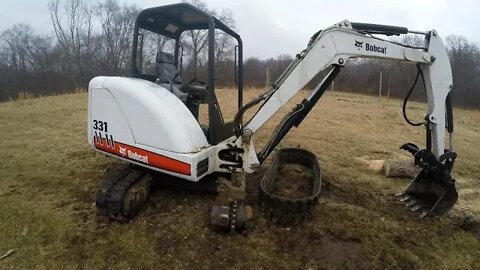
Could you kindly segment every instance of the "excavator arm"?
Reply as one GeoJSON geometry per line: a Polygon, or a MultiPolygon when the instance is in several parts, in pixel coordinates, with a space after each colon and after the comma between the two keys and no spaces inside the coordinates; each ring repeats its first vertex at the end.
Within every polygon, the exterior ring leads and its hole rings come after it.
{"type": "Polygon", "coordinates": [[[243,149],[242,168],[245,172],[254,172],[293,126],[299,125],[322,95],[349,58],[372,58],[406,62],[416,64],[424,78],[428,103],[428,108],[425,119],[426,133],[426,149],[420,150],[415,144],[409,143],[401,147],[414,155],[416,164],[422,167],[422,171],[405,193],[400,194],[403,201],[416,200],[427,209],[423,215],[441,214],[451,208],[458,198],[450,173],[456,156],[452,148],[453,123],[450,93],[453,88],[451,67],[445,46],[435,30],[426,32],[412,31],[402,27],[355,23],[345,20],[315,34],[311,39],[306,49],[302,51],[280,77],[269,91],[244,106],[235,117],[236,146],[243,149]],[[264,124],[281,108],[319,73],[325,74],[323,79],[315,88],[308,97],[295,107],[281,122],[266,145],[260,152],[256,152],[254,145],[254,134],[264,124]],[[377,35],[399,35],[409,33],[425,35],[424,46],[414,47],[379,38],[377,35]],[[241,127],[242,117],[245,111],[259,103],[263,103],[253,117],[241,127]],[[447,127],[449,135],[449,147],[445,150],[445,133],[447,127]]]}

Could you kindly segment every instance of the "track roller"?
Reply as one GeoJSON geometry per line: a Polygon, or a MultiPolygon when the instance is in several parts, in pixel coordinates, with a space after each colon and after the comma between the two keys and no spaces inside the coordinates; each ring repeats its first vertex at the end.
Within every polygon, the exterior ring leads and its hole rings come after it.
{"type": "Polygon", "coordinates": [[[112,220],[123,223],[127,222],[135,217],[139,213],[147,198],[151,188],[152,182],[152,177],[148,172],[148,170],[137,167],[130,166],[125,169],[103,181],[101,189],[97,192],[96,199],[96,204],[100,213],[112,220]]]}

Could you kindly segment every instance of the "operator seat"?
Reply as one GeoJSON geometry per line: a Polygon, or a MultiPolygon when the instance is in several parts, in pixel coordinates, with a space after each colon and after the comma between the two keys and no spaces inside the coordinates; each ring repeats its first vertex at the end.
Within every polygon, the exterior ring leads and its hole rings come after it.
{"type": "Polygon", "coordinates": [[[191,94],[197,98],[203,99],[208,92],[206,87],[199,85],[183,84],[180,74],[175,64],[175,59],[172,54],[159,51],[157,54],[156,63],[157,61],[157,74],[158,76],[157,83],[162,84],[169,84],[175,86],[184,93],[191,94]]]}
{"type": "Polygon", "coordinates": [[[180,74],[175,64],[175,59],[173,55],[162,51],[158,51],[156,58],[157,83],[169,90],[186,104],[194,116],[198,119],[198,107],[200,103],[205,103],[208,91],[206,87],[188,84],[183,84],[180,74]]]}
{"type": "Polygon", "coordinates": [[[180,99],[184,102],[186,101],[188,94],[181,91],[181,85],[182,83],[181,78],[175,64],[174,56],[172,54],[159,51],[156,57],[156,66],[157,80],[155,82],[169,90],[180,99]]]}
{"type": "Polygon", "coordinates": [[[158,78],[158,82],[161,83],[177,84],[181,84],[182,82],[179,71],[177,69],[175,64],[175,60],[173,54],[163,52],[159,51],[157,54],[156,60],[157,66],[156,64],[158,78]]]}

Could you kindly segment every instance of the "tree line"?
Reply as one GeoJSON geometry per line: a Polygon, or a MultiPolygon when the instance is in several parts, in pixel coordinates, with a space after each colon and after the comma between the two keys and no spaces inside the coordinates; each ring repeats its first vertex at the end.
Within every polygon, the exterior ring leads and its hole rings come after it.
{"type": "Polygon", "coordinates": [[[106,0],[96,4],[88,1],[78,0],[61,1],[57,0],[51,0],[48,5],[53,31],[52,35],[40,35],[35,33],[29,25],[23,24],[17,24],[4,31],[0,35],[0,100],[14,99],[25,94],[36,96],[76,91],[86,87],[90,79],[97,75],[122,75],[126,74],[129,59],[132,33],[136,16],[139,11],[138,7],[131,5],[121,5],[115,0],[106,0]]]}
{"type": "MultiPolygon", "coordinates": [[[[417,74],[417,67],[411,64],[386,60],[356,59],[350,59],[334,81],[334,90],[375,95],[379,94],[380,83],[382,83],[382,93],[386,96],[388,92],[391,97],[403,98],[412,86],[417,74]],[[380,73],[382,73],[382,78],[380,81],[380,73]]],[[[444,40],[450,60],[454,85],[453,100],[454,105],[469,108],[480,108],[480,60],[480,50],[478,46],[463,36],[449,35],[444,40]]],[[[245,80],[248,85],[255,87],[262,87],[269,84],[267,76],[268,69],[273,78],[278,77],[293,59],[290,55],[281,55],[277,59],[263,60],[256,58],[250,58],[245,61],[245,80]]],[[[423,84],[420,78],[411,96],[413,100],[426,101],[426,96],[423,84]]],[[[418,36],[407,36],[393,41],[412,46],[420,46],[424,41],[418,36]]],[[[307,88],[313,88],[320,80],[322,76],[318,76],[309,83],[307,88]]]]}
{"type": "MultiPolygon", "coordinates": [[[[335,81],[335,87],[344,91],[348,91],[360,93],[374,94],[378,95],[380,85],[379,73],[382,72],[382,88],[383,96],[387,94],[388,89],[390,89],[390,96],[403,98],[411,87],[415,79],[417,72],[415,65],[389,61],[382,61],[360,60],[347,65],[344,70],[335,81]]],[[[456,35],[449,35],[444,39],[451,64],[454,88],[453,91],[453,102],[455,106],[474,108],[480,108],[480,78],[478,75],[480,71],[480,51],[478,47],[475,43],[469,41],[464,37],[456,35]]],[[[412,99],[417,100],[426,100],[426,95],[424,89],[423,83],[420,78],[412,95],[412,99]]],[[[422,40],[412,40],[408,38],[399,41],[411,45],[418,46],[422,40]]]]}
{"type": "MultiPolygon", "coordinates": [[[[39,35],[27,24],[17,24],[0,33],[0,101],[15,99],[25,96],[38,96],[71,92],[86,88],[90,79],[100,75],[115,75],[124,76],[129,74],[131,47],[135,18],[141,9],[135,5],[120,4],[118,0],[105,0],[95,3],[85,0],[50,0],[48,7],[53,33],[49,35],[39,35]]],[[[382,89],[388,90],[391,97],[403,97],[411,86],[417,72],[415,66],[389,61],[367,60],[350,60],[335,80],[335,90],[372,94],[378,94],[380,71],[382,75],[382,89]]],[[[445,39],[452,67],[455,88],[454,104],[458,106],[480,108],[480,75],[480,51],[477,45],[461,36],[451,35],[445,39]]],[[[182,76],[186,82],[194,77],[204,81],[207,76],[207,32],[202,30],[184,32],[181,39],[183,49],[182,76]]],[[[252,57],[244,60],[244,83],[246,87],[261,88],[270,87],[294,58],[285,54],[273,59],[262,60],[252,57]]],[[[216,83],[221,87],[234,87],[234,51],[235,41],[219,30],[215,39],[216,83]]],[[[215,16],[232,29],[236,29],[232,11],[227,9],[219,11],[209,8],[204,0],[184,0],[215,16]]],[[[424,99],[421,82],[413,94],[414,99],[424,99]]],[[[398,42],[414,45],[420,41],[408,36],[398,42]]],[[[164,40],[156,39],[154,43],[169,46],[164,40]]],[[[318,80],[310,82],[309,87],[313,87],[318,80]]]]}

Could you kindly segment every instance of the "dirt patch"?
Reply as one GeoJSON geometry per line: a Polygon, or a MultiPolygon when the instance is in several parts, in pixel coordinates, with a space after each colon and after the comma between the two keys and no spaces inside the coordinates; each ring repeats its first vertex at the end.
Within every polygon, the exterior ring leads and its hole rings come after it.
{"type": "Polygon", "coordinates": [[[468,216],[464,218],[459,226],[462,230],[472,233],[477,240],[480,240],[480,222],[468,216]]]}
{"type": "Polygon", "coordinates": [[[299,164],[283,164],[279,170],[276,178],[275,185],[272,190],[273,194],[294,199],[309,196],[311,195],[313,186],[313,177],[311,169],[299,164]]]}
{"type": "Polygon", "coordinates": [[[325,237],[321,239],[321,251],[324,256],[323,262],[326,269],[370,269],[370,265],[365,259],[365,253],[363,247],[360,243],[343,241],[336,239],[332,239],[325,237]]]}
{"type": "Polygon", "coordinates": [[[279,232],[276,238],[276,252],[279,254],[285,254],[294,251],[303,250],[302,255],[303,269],[371,269],[371,266],[366,259],[365,250],[361,243],[354,241],[342,240],[320,232],[307,226],[304,227],[300,227],[296,230],[291,229],[279,232]],[[300,234],[305,241],[301,243],[297,242],[300,234]],[[301,229],[305,232],[300,232],[301,229]]]}

